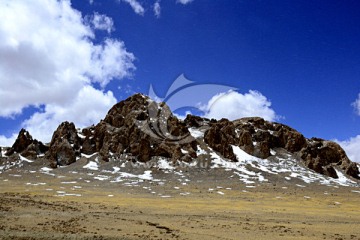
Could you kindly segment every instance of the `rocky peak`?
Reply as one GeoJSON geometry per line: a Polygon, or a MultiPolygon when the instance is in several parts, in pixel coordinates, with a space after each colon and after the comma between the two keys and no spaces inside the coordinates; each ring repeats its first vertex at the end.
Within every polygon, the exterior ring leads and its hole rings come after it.
{"type": "Polygon", "coordinates": [[[16,152],[19,153],[20,153],[26,149],[33,141],[33,139],[29,132],[24,129],[21,129],[15,142],[5,155],[11,155],[16,152]]]}
{"type": "Polygon", "coordinates": [[[47,152],[46,156],[49,160],[52,167],[67,165],[76,162],[76,156],[80,156],[80,150],[81,144],[80,138],[77,134],[77,131],[75,127],[74,123],[64,122],[59,125],[59,126],[54,133],[49,147],[49,151],[47,152]]]}
{"type": "Polygon", "coordinates": [[[15,154],[13,153],[18,153],[24,156],[25,157],[29,157],[35,159],[39,155],[44,153],[47,151],[48,147],[46,146],[41,142],[33,138],[29,132],[24,129],[21,129],[15,142],[9,150],[7,151],[5,155],[8,156],[15,154]]]}
{"type": "Polygon", "coordinates": [[[139,94],[135,94],[127,99],[118,103],[111,108],[103,121],[96,125],[94,135],[95,147],[95,151],[98,151],[103,159],[107,160],[110,152],[117,155],[124,153],[130,154],[138,160],[144,162],[148,161],[154,156],[161,156],[169,158],[173,160],[183,160],[190,161],[192,157],[196,157],[196,141],[190,134],[185,124],[174,116],[168,106],[164,103],[158,103],[143,95],[139,94]]]}

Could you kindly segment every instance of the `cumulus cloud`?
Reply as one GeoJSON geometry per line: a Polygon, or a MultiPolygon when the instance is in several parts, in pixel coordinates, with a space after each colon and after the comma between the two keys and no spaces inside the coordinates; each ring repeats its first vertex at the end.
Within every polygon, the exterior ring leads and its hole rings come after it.
{"type": "Polygon", "coordinates": [[[121,0],[127,3],[131,6],[135,13],[140,15],[144,15],[145,11],[144,7],[136,0],[121,0]]]}
{"type": "MultiPolygon", "coordinates": [[[[135,58],[133,54],[127,51],[123,42],[119,40],[108,38],[102,42],[95,44],[93,40],[95,36],[94,29],[109,31],[113,28],[113,22],[109,17],[95,13],[91,24],[76,10],[71,7],[70,1],[43,0],[25,1],[17,1],[5,0],[0,2],[0,21],[0,117],[16,117],[25,108],[29,106],[42,107],[41,112],[36,113],[24,122],[23,126],[35,132],[37,128],[41,129],[38,133],[31,133],[44,142],[52,136],[44,135],[39,132],[51,133],[58,124],[65,120],[70,120],[81,126],[96,122],[103,117],[103,113],[116,101],[112,93],[94,88],[93,83],[99,83],[103,88],[112,80],[131,76],[132,71],[136,68],[133,64],[135,58]]],[[[3,142],[7,139],[0,135],[3,142]]]]}
{"type": "Polygon", "coordinates": [[[47,104],[43,112],[38,112],[31,116],[31,118],[25,121],[23,125],[33,136],[46,142],[49,141],[52,134],[59,124],[61,122],[65,120],[76,123],[76,126],[81,128],[89,126],[97,122],[106,115],[107,111],[117,102],[111,91],[105,93],[90,86],[84,86],[73,99],[71,103],[65,105],[53,104],[47,104]]]}
{"type": "Polygon", "coordinates": [[[352,105],[355,109],[356,113],[360,116],[360,95],[359,93],[357,100],[356,101],[352,103],[352,105]]]}
{"type": "Polygon", "coordinates": [[[244,117],[253,117],[257,116],[269,121],[273,121],[278,118],[275,112],[271,107],[271,102],[267,98],[257,91],[251,90],[248,93],[242,94],[232,90],[225,93],[220,93],[212,97],[209,101],[205,106],[199,108],[205,112],[205,117],[209,118],[213,118],[217,119],[226,118],[233,120],[244,117]]]}
{"type": "Polygon", "coordinates": [[[6,137],[2,135],[0,135],[0,146],[12,146],[16,139],[18,134],[17,133],[13,133],[15,134],[11,134],[13,135],[9,137],[6,137]]]}
{"type": "Polygon", "coordinates": [[[357,135],[357,136],[345,141],[337,141],[336,139],[336,142],[340,144],[347,154],[350,160],[360,163],[360,135],[357,135]]]}
{"type": "Polygon", "coordinates": [[[103,14],[95,13],[94,13],[93,17],[92,15],[90,21],[93,26],[94,29],[103,30],[108,31],[106,32],[111,33],[114,29],[114,24],[112,18],[109,17],[103,14]]]}
{"type": "Polygon", "coordinates": [[[177,2],[182,4],[185,5],[190,3],[194,1],[192,0],[177,0],[177,2]]]}
{"type": "Polygon", "coordinates": [[[154,14],[157,18],[159,18],[161,14],[161,10],[160,1],[156,1],[154,4],[153,8],[154,14]]]}

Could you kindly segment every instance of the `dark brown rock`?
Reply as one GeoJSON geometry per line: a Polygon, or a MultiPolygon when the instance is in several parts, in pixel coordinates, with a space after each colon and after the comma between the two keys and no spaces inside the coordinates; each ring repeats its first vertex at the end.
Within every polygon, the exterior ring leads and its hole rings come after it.
{"type": "Polygon", "coordinates": [[[29,132],[24,129],[21,129],[17,138],[15,142],[11,148],[7,151],[5,155],[9,156],[15,153],[18,153],[22,155],[27,158],[36,159],[38,155],[45,153],[48,149],[48,147],[46,146],[41,142],[35,139],[31,136],[29,132]]]}
{"type": "Polygon", "coordinates": [[[347,166],[343,166],[343,170],[345,167],[345,173],[348,175],[353,177],[357,179],[360,179],[359,172],[359,168],[358,168],[356,163],[352,162],[344,164],[347,166]]]}
{"type": "MultiPolygon", "coordinates": [[[[127,99],[118,103],[111,108],[103,121],[95,126],[93,135],[95,150],[90,148],[88,152],[98,151],[103,160],[108,160],[110,152],[118,154],[128,153],[135,157],[139,161],[144,162],[148,161],[154,156],[162,156],[172,159],[180,160],[184,157],[187,159],[196,157],[197,142],[190,134],[185,123],[176,118],[165,103],[158,103],[149,99],[149,98],[140,94],[135,94],[127,99]],[[183,153],[182,149],[189,153],[183,153]]],[[[84,139],[84,144],[90,145],[84,139]]]]}
{"type": "Polygon", "coordinates": [[[330,165],[323,167],[322,171],[324,172],[322,174],[329,176],[333,178],[338,178],[338,176],[333,166],[330,165]]]}
{"type": "Polygon", "coordinates": [[[317,172],[323,174],[328,174],[328,172],[323,170],[328,168],[328,166],[334,164],[339,166],[348,175],[359,179],[359,171],[356,165],[349,160],[345,152],[337,143],[316,138],[314,138],[309,140],[307,146],[302,149],[299,153],[302,160],[304,161],[305,165],[317,172]]]}
{"type": "Polygon", "coordinates": [[[249,154],[264,159],[269,158],[271,149],[279,149],[285,153],[289,153],[298,158],[309,168],[317,172],[334,178],[338,177],[336,169],[340,169],[346,174],[355,178],[359,178],[359,170],[356,164],[349,160],[344,150],[336,143],[317,138],[307,139],[299,132],[283,124],[270,122],[258,117],[243,118],[233,121],[225,119],[217,120],[188,115],[184,121],[177,119],[165,103],[158,103],[140,94],[136,94],[118,103],[111,108],[103,120],[96,125],[82,129],[80,137],[73,123],[65,122],[60,125],[54,133],[49,147],[34,139],[26,130],[22,129],[16,141],[6,154],[20,157],[13,153],[19,153],[28,158],[35,158],[40,154],[45,152],[51,166],[68,165],[76,161],[77,157],[82,153],[89,155],[98,152],[101,160],[107,161],[111,158],[124,155],[141,162],[146,162],[155,157],[165,157],[173,162],[182,161],[188,162],[197,157],[196,151],[199,143],[205,145],[205,143],[224,157],[232,161],[237,161],[232,145],[237,146],[249,154]],[[205,130],[204,144],[201,139],[196,140],[190,135],[188,127],[205,130]]]}
{"type": "Polygon", "coordinates": [[[24,129],[21,129],[15,142],[11,148],[7,151],[6,155],[9,156],[13,154],[14,153],[20,153],[26,149],[33,141],[33,139],[29,132],[24,129]]]}
{"type": "Polygon", "coordinates": [[[211,128],[210,128],[205,132],[204,137],[204,141],[214,150],[218,152],[224,156],[224,157],[229,159],[233,161],[237,161],[236,157],[231,146],[231,145],[235,145],[238,141],[236,141],[235,128],[234,124],[230,121],[226,119],[223,119],[215,123],[211,124],[211,128]]]}
{"type": "Polygon", "coordinates": [[[185,123],[187,127],[192,127],[197,128],[208,124],[210,121],[209,119],[189,114],[188,114],[185,119],[184,122],[185,123]]]}
{"type": "Polygon", "coordinates": [[[263,142],[257,142],[255,146],[254,147],[253,155],[256,157],[260,158],[265,159],[271,155],[270,152],[270,150],[269,143],[265,141],[261,141],[263,142]]]}
{"type": "Polygon", "coordinates": [[[253,154],[254,150],[254,147],[251,134],[248,130],[244,130],[239,133],[239,141],[238,146],[243,150],[249,154],[253,154]]]}
{"type": "Polygon", "coordinates": [[[52,167],[68,165],[76,161],[76,157],[80,155],[80,150],[81,142],[80,138],[77,134],[77,132],[74,124],[67,122],[62,122],[54,133],[49,147],[49,151],[47,152],[46,156],[49,160],[52,167]]]}
{"type": "MultiPolygon", "coordinates": [[[[236,145],[249,154],[261,158],[269,158],[271,149],[280,148],[284,149],[290,153],[299,155],[302,160],[307,167],[319,173],[336,178],[338,177],[333,165],[338,165],[346,174],[355,178],[359,178],[359,171],[357,166],[349,160],[344,151],[339,145],[333,142],[315,138],[308,140],[299,132],[283,124],[269,122],[257,117],[243,118],[231,122],[225,119],[209,124],[210,128],[206,131],[204,139],[207,144],[227,158],[234,160],[235,158],[232,150],[231,145],[236,145]]],[[[190,125],[196,118],[191,117],[188,121],[190,125]]]]}
{"type": "Polygon", "coordinates": [[[41,142],[35,139],[21,154],[23,156],[27,158],[34,159],[36,159],[38,156],[39,155],[46,153],[48,150],[48,146],[46,146],[41,142]]]}

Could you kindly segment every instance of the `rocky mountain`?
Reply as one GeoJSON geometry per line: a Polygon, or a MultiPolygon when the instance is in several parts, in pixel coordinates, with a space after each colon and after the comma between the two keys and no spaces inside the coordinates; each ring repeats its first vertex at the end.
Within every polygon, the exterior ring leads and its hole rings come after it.
{"type": "Polygon", "coordinates": [[[95,156],[97,161],[107,162],[126,161],[145,163],[161,159],[165,159],[175,167],[181,163],[194,164],[202,164],[210,167],[220,163],[235,166],[242,169],[264,171],[264,166],[273,166],[271,172],[282,171],[285,165],[291,170],[301,166],[317,173],[334,178],[338,178],[344,175],[352,179],[360,179],[359,166],[355,163],[350,161],[345,152],[337,143],[317,138],[307,139],[299,132],[283,124],[266,121],[260,117],[244,118],[233,121],[225,119],[217,120],[188,115],[185,120],[180,120],[173,115],[166,103],[158,103],[141,94],[136,94],[118,103],[111,108],[103,120],[97,124],[83,129],[77,129],[73,123],[65,122],[61,123],[54,133],[48,146],[32,138],[26,130],[22,129],[17,139],[11,148],[2,150],[2,161],[8,158],[14,159],[24,157],[34,162],[38,158],[45,158],[52,168],[71,165],[81,158],[90,158],[95,156]],[[244,154],[258,160],[257,164],[243,159],[244,154]]]}

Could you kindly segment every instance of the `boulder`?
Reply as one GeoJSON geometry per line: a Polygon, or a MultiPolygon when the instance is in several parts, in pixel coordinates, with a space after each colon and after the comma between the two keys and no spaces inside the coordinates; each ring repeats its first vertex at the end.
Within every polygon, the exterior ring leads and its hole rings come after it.
{"type": "Polygon", "coordinates": [[[348,165],[346,166],[345,167],[345,172],[346,174],[355,178],[360,179],[359,173],[359,169],[356,163],[352,162],[349,163],[345,165],[348,165]]]}
{"type": "Polygon", "coordinates": [[[254,146],[253,144],[252,137],[251,133],[247,130],[241,130],[243,131],[239,131],[239,140],[238,145],[241,149],[249,154],[253,154],[254,150],[254,146]]]}
{"type": "Polygon", "coordinates": [[[270,152],[270,150],[269,143],[265,141],[260,141],[262,142],[257,142],[254,148],[254,150],[252,155],[259,158],[265,159],[271,155],[270,152]]]}

